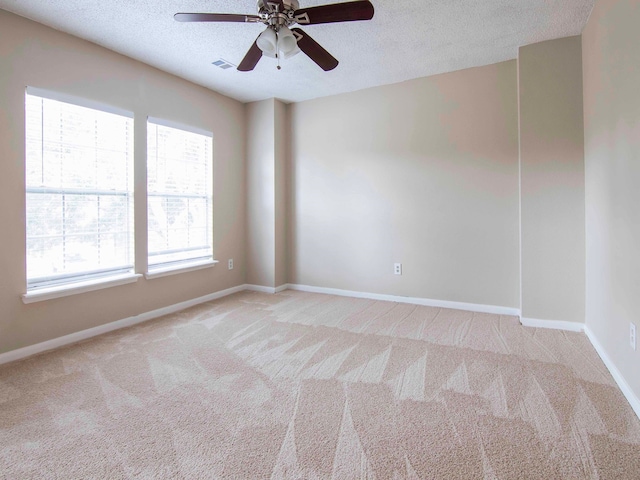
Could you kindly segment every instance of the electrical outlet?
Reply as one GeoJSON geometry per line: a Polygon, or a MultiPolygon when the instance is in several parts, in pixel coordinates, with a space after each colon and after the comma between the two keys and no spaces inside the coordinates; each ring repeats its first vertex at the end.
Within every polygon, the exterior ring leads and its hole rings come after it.
{"type": "Polygon", "coordinates": [[[630,345],[633,350],[636,350],[636,325],[632,323],[630,323],[630,345]]]}
{"type": "Polygon", "coordinates": [[[228,262],[228,268],[229,270],[233,270],[234,266],[234,262],[233,259],[229,259],[228,262]]]}
{"type": "Polygon", "coordinates": [[[400,263],[394,263],[394,274],[397,275],[402,275],[402,264],[400,263]]]}

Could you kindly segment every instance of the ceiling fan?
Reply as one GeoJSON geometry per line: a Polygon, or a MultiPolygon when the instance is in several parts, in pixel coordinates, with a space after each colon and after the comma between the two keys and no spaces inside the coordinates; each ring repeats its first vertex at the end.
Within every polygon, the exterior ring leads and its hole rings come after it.
{"type": "Polygon", "coordinates": [[[374,14],[374,8],[369,0],[361,0],[299,9],[298,0],[257,0],[258,15],[207,13],[176,13],[173,18],[180,22],[219,22],[264,23],[267,27],[257,38],[237,68],[240,72],[253,70],[263,55],[278,59],[278,69],[280,69],[279,60],[288,58],[302,51],[325,71],[333,70],[339,62],[328,52],[300,28],[288,28],[295,24],[308,25],[364,20],[370,20],[374,14]]]}

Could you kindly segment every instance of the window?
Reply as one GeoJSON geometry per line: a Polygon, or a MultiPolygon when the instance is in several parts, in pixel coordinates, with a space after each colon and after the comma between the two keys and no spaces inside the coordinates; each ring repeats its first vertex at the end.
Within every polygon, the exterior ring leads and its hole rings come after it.
{"type": "Polygon", "coordinates": [[[133,272],[133,114],[102,106],[97,107],[88,101],[64,98],[60,95],[28,87],[26,95],[26,214],[27,290],[63,285],[133,272]]]}
{"type": "Polygon", "coordinates": [[[149,118],[147,124],[148,263],[149,272],[183,267],[213,260],[212,235],[212,134],[188,127],[178,126],[163,120],[149,118]]]}

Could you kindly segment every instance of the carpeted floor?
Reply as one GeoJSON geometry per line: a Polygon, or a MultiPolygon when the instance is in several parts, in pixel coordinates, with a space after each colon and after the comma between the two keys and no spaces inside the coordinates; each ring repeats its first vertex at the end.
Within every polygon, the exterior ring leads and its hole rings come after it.
{"type": "Polygon", "coordinates": [[[640,423],[584,334],[521,327],[516,318],[377,301],[287,291],[276,295],[245,292],[85,342],[0,367],[0,479],[118,479],[123,478],[212,479],[360,479],[640,479],[640,423]]]}

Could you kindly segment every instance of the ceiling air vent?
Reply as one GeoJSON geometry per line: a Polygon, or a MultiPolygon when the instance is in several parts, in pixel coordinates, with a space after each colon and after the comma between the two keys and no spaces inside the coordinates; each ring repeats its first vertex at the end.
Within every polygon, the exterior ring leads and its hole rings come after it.
{"type": "Polygon", "coordinates": [[[212,64],[221,68],[222,69],[226,69],[233,68],[236,66],[223,59],[220,59],[213,62],[212,63],[212,64]]]}

